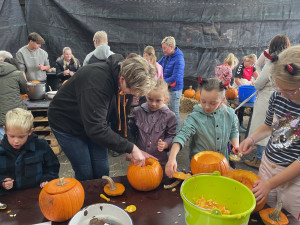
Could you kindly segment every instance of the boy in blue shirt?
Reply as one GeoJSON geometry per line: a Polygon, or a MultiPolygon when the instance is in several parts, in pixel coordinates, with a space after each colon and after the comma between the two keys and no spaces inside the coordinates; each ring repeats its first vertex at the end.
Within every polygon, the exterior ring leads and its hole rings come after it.
{"type": "Polygon", "coordinates": [[[15,108],[15,109],[8,111],[5,118],[5,123],[4,127],[5,133],[4,137],[0,145],[0,175],[1,185],[0,190],[21,189],[33,187],[39,184],[42,189],[49,181],[58,178],[58,174],[60,166],[59,162],[46,140],[37,138],[37,135],[33,134],[33,117],[30,111],[19,108],[15,108]]]}

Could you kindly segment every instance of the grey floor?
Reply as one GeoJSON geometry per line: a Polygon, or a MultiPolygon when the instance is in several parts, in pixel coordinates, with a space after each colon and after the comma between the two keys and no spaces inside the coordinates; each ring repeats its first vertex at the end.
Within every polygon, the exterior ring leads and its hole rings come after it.
{"type": "MultiPolygon", "coordinates": [[[[127,168],[130,162],[125,161],[125,154],[123,154],[117,157],[112,157],[111,153],[109,154],[110,176],[113,177],[126,175],[127,171],[127,168]]],[[[58,157],[61,165],[60,170],[60,177],[74,177],[74,172],[71,165],[69,161],[63,152],[58,155],[58,157]]],[[[177,156],[178,169],[188,169],[189,167],[188,150],[188,143],[187,143],[177,156]]],[[[249,170],[257,174],[258,170],[258,169],[253,168],[246,165],[245,163],[241,162],[237,162],[236,164],[236,168],[238,169],[242,169],[249,170]]],[[[254,150],[248,155],[243,157],[243,161],[245,159],[252,159],[255,155],[256,150],[254,150]]],[[[181,123],[186,118],[188,114],[184,113],[181,113],[181,123]]],[[[248,117],[244,117],[244,125],[247,125],[248,121],[248,117]]],[[[241,140],[245,139],[244,138],[244,134],[242,132],[241,136],[241,140]]]]}

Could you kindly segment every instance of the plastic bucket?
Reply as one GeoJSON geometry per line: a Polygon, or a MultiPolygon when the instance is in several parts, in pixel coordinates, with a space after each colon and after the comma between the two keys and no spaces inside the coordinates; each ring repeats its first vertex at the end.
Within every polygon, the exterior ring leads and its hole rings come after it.
{"type": "Polygon", "coordinates": [[[218,175],[206,175],[196,174],[185,180],[182,185],[180,190],[180,194],[183,200],[184,205],[185,219],[187,225],[203,224],[208,225],[247,225],[249,221],[250,215],[255,208],[256,202],[255,198],[251,191],[244,185],[232,179],[218,175]],[[216,214],[213,212],[204,210],[195,205],[196,201],[202,196],[207,200],[211,199],[221,205],[224,205],[231,213],[231,215],[226,215],[216,214]]]}
{"type": "MultiPolygon", "coordinates": [[[[239,102],[242,102],[252,95],[255,91],[257,91],[254,86],[250,85],[240,85],[238,90],[239,94],[239,102]]],[[[256,97],[256,93],[252,98],[247,101],[247,102],[251,103],[255,102],[256,97]]]]}

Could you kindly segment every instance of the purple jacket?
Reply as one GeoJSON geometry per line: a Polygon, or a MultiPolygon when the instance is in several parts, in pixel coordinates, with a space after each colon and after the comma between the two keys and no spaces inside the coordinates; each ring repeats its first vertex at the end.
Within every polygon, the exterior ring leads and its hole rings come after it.
{"type": "Polygon", "coordinates": [[[161,139],[168,143],[169,147],[171,147],[172,141],[176,134],[177,119],[174,113],[166,106],[156,111],[150,111],[146,102],[140,106],[136,107],[129,118],[128,126],[129,130],[128,135],[129,140],[135,143],[142,150],[158,158],[161,165],[164,166],[168,159],[168,148],[161,152],[157,148],[158,144],[158,140],[161,139]]]}

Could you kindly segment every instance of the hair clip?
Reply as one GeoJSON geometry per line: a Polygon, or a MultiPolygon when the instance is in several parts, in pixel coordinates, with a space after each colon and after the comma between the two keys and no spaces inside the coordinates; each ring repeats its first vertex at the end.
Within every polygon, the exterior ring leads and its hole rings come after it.
{"type": "Polygon", "coordinates": [[[287,64],[285,65],[285,69],[288,73],[289,72],[290,75],[296,75],[298,71],[298,69],[296,65],[292,63],[291,64],[287,64]]]}
{"type": "Polygon", "coordinates": [[[262,52],[264,53],[264,56],[270,60],[273,60],[274,56],[273,56],[267,52],[266,51],[262,52]]]}

